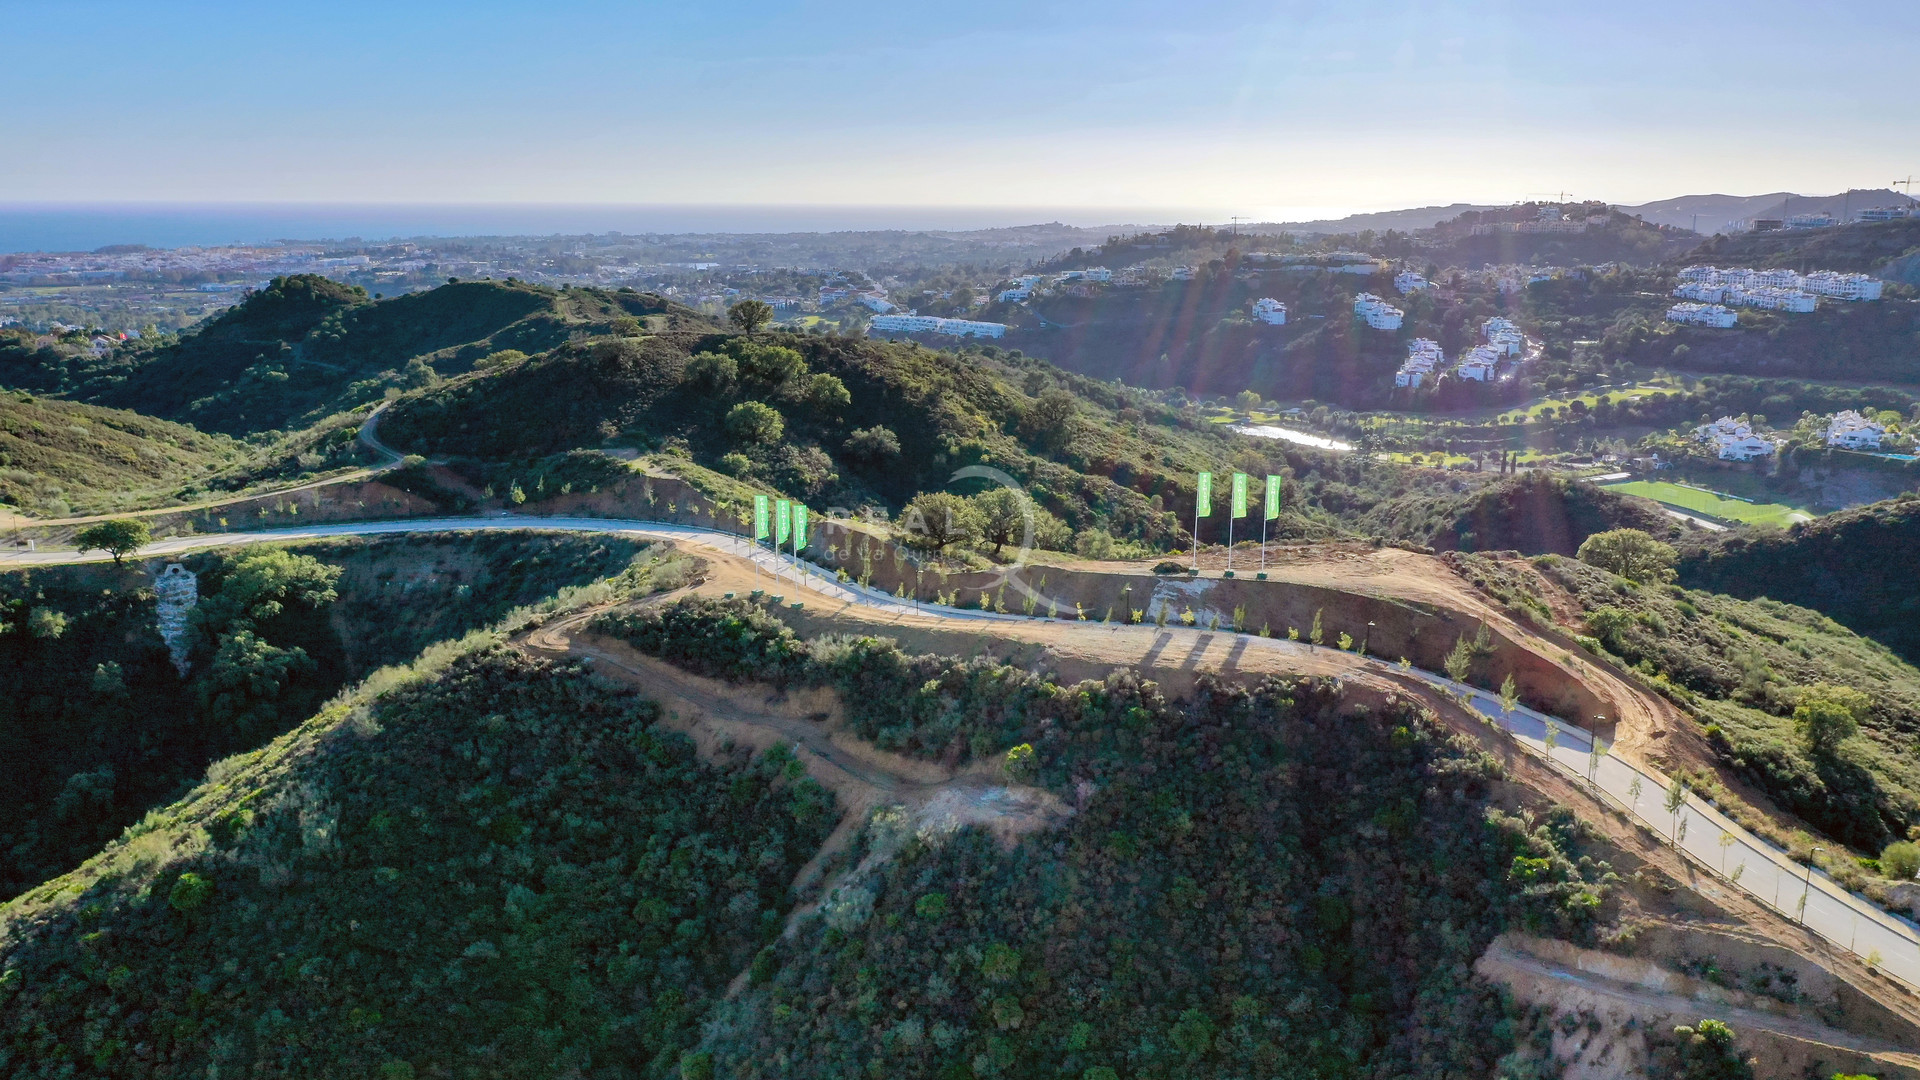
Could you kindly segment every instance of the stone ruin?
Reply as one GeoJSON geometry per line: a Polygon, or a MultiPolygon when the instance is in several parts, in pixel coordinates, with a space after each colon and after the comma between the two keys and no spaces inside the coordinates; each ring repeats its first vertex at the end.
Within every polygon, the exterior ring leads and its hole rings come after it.
{"type": "Polygon", "coordinates": [[[191,666],[187,656],[187,614],[198,604],[197,576],[177,563],[167,565],[164,571],[155,577],[154,589],[158,601],[156,627],[161,638],[167,644],[173,664],[183,679],[191,666]]]}

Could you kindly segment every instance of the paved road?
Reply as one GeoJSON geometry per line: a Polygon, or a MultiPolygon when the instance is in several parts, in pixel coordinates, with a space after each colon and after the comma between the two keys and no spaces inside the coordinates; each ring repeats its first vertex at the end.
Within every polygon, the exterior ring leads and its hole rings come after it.
{"type": "MultiPolygon", "coordinates": [[[[1920,928],[1853,895],[1818,870],[1810,871],[1692,794],[1676,814],[1666,810],[1669,779],[1651,767],[1593,750],[1593,735],[1521,705],[1507,711],[1495,695],[1416,668],[1413,673],[1436,688],[1461,699],[1511,733],[1517,745],[1590,782],[1605,798],[1671,841],[1709,875],[1697,887],[1711,896],[1716,889],[1740,889],[1910,986],[1920,988],[1920,928]]],[[[493,516],[329,524],[295,529],[209,534],[158,541],[135,556],[146,561],[210,547],[331,537],[453,531],[537,529],[621,534],[650,539],[677,541],[752,560],[767,576],[766,591],[779,594],[786,586],[889,613],[918,612],[951,621],[1015,621],[1027,616],[919,604],[836,578],[818,568],[732,534],[691,526],[635,520],[500,514],[493,516]]],[[[106,554],[41,551],[0,555],[0,567],[107,561],[106,554]]],[[[1305,652],[1303,643],[1243,634],[1247,648],[1305,652]]],[[[1158,633],[1219,633],[1195,628],[1163,627],[1158,633]]],[[[1370,659],[1385,673],[1397,673],[1396,665],[1370,659]]]]}

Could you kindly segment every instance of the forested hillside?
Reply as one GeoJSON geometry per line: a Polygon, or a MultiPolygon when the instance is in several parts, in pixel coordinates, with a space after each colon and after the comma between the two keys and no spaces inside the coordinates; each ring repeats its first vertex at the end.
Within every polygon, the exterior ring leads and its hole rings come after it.
{"type": "Polygon", "coordinates": [[[381,665],[403,662],[431,643],[460,635],[562,588],[620,572],[641,546],[617,537],[484,533],[341,541],[196,554],[179,560],[199,574],[200,603],[192,614],[185,675],[177,671],[155,628],[155,598],[145,573],[104,567],[64,567],[0,573],[0,757],[10,763],[11,798],[0,804],[0,898],[11,896],[75,865],[154,806],[178,797],[212,760],[260,745],[313,713],[327,698],[381,665]]]}
{"type": "MultiPolygon", "coordinates": [[[[469,370],[482,357],[505,350],[540,351],[563,342],[576,333],[603,333],[622,325],[638,329],[646,318],[658,318],[660,329],[706,325],[695,313],[657,297],[628,290],[558,289],[509,281],[462,282],[382,300],[320,276],[298,275],[281,278],[177,340],[151,347],[125,348],[78,371],[64,370],[53,387],[84,399],[236,435],[304,426],[330,413],[379,399],[387,389],[426,386],[440,377],[469,370]]],[[[45,385],[51,376],[34,369],[32,355],[18,359],[19,372],[0,371],[0,383],[19,378],[17,385],[45,385]]]]}
{"type": "Polygon", "coordinates": [[[1527,472],[1454,493],[1417,489],[1370,509],[1361,523],[1385,535],[1415,540],[1441,550],[1478,551],[1517,550],[1527,554],[1573,554],[1591,534],[1628,526],[1659,535],[1676,531],[1678,525],[1651,502],[1616,494],[1595,486],[1540,472],[1527,472]]]}
{"type": "Polygon", "coordinates": [[[1681,581],[1691,586],[1741,597],[1765,597],[1813,608],[1857,632],[1883,642],[1910,660],[1920,660],[1920,560],[1912,555],[1920,541],[1920,495],[1909,493],[1898,498],[1839,512],[1774,533],[1744,533],[1687,549],[1680,564],[1681,581]]]}
{"type": "Polygon", "coordinates": [[[786,937],[795,872],[830,832],[837,808],[784,748],[696,760],[691,742],[654,724],[658,709],[571,669],[488,648],[341,704],[260,754],[232,763],[128,846],[107,851],[76,894],[49,887],[0,912],[0,1066],[17,1076],[57,1075],[74,1063],[105,1076],[203,1076],[211,1066],[258,1075],[719,1077],[815,1075],[1184,1077],[1402,1075],[1481,1077],[1530,1038],[1529,1022],[1466,967],[1502,928],[1584,936],[1606,903],[1610,871],[1582,854],[1584,832],[1567,817],[1512,817],[1489,806],[1499,768],[1409,707],[1355,710],[1329,682],[1204,685],[1196,702],[1176,705],[1128,675],[1068,688],[1012,667],[906,656],[885,641],[799,641],[758,608],[701,600],[608,627],[683,662],[738,679],[835,684],[861,705],[860,731],[933,756],[954,741],[1074,809],[1070,823],[1005,846],[977,828],[920,830],[896,810],[875,813],[838,866],[858,867],[786,937]],[[954,711],[941,697],[993,706],[954,711]]]}
{"type": "Polygon", "coordinates": [[[1194,473],[1241,453],[1258,469],[1268,460],[1250,446],[1236,447],[1201,423],[1124,387],[1068,375],[1048,365],[998,352],[937,353],[918,346],[811,335],[597,338],[402,398],[382,419],[383,438],[404,451],[494,459],[615,443],[682,448],[703,466],[770,485],[820,505],[898,507],[915,494],[945,487],[962,468],[981,465],[1005,472],[1076,528],[1106,528],[1118,535],[1172,547],[1179,535],[1174,508],[1191,505],[1194,473]]]}

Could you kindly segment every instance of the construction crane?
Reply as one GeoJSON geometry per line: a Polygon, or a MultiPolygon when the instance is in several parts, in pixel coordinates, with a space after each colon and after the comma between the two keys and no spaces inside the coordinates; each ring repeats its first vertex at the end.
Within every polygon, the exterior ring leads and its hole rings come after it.
{"type": "Polygon", "coordinates": [[[1897,188],[1901,186],[1906,186],[1908,190],[1907,193],[1910,200],[1913,196],[1913,191],[1912,186],[1914,181],[1911,173],[1907,179],[1893,181],[1890,187],[1897,188]]]}

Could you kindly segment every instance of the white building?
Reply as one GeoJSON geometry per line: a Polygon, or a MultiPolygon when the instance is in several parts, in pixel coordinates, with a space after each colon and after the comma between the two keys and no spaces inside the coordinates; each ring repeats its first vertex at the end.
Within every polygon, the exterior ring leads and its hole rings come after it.
{"type": "Polygon", "coordinates": [[[1269,325],[1284,325],[1287,320],[1287,309],[1285,304],[1272,298],[1260,298],[1253,303],[1251,311],[1254,318],[1269,325]]]}
{"type": "Polygon", "coordinates": [[[1112,271],[1104,267],[1094,267],[1085,269],[1064,271],[1058,275],[1057,280],[1061,282],[1076,281],[1099,282],[1106,283],[1112,280],[1112,271]]]}
{"type": "Polygon", "coordinates": [[[1720,305],[1687,302],[1674,305],[1666,312],[1666,320],[1678,323],[1700,325],[1722,328],[1733,328],[1738,322],[1737,314],[1730,309],[1720,305]]]}
{"type": "Polygon", "coordinates": [[[1169,272],[1170,279],[1176,281],[1193,281],[1196,272],[1194,267],[1189,265],[1175,266],[1169,272]]]}
{"type": "Polygon", "coordinates": [[[1807,292],[1821,296],[1850,301],[1869,301],[1882,299],[1883,282],[1865,274],[1848,274],[1831,271],[1817,271],[1804,276],[1801,287],[1807,292]]]}
{"type": "Polygon", "coordinates": [[[1763,285],[1757,286],[1742,286],[1736,285],[1727,287],[1725,303],[1729,305],[1799,313],[1810,313],[1816,309],[1817,297],[1813,294],[1795,289],[1763,285]]]}
{"type": "Polygon", "coordinates": [[[1003,337],[1009,327],[1003,323],[925,316],[909,313],[878,315],[869,323],[869,335],[888,334],[932,333],[950,336],[998,338],[1003,337]]]}
{"type": "Polygon", "coordinates": [[[1485,342],[1503,356],[1518,355],[1524,348],[1524,336],[1516,325],[1506,318],[1496,316],[1488,319],[1483,323],[1482,331],[1485,342]]]}
{"type": "Polygon", "coordinates": [[[871,292],[863,292],[854,295],[856,301],[877,313],[884,314],[897,310],[895,305],[885,298],[883,294],[871,292]]]}
{"type": "Polygon", "coordinates": [[[1409,343],[1407,359],[1396,373],[1395,380],[1396,387],[1418,387],[1431,380],[1436,367],[1443,362],[1444,355],[1439,343],[1430,339],[1417,338],[1409,343]]]}
{"type": "Polygon", "coordinates": [[[1846,410],[1837,413],[1829,425],[1825,437],[1827,446],[1849,449],[1878,449],[1886,433],[1885,427],[1876,422],[1868,420],[1857,411],[1846,410]]]}
{"type": "Polygon", "coordinates": [[[1388,304],[1381,298],[1370,293],[1356,294],[1354,305],[1354,313],[1363,318],[1371,328],[1383,330],[1396,330],[1401,328],[1405,312],[1388,304]]]}
{"type": "Polygon", "coordinates": [[[1696,437],[1714,448],[1718,457],[1724,460],[1745,461],[1772,455],[1775,447],[1773,442],[1754,433],[1749,425],[1728,416],[1696,429],[1696,437]]]}
{"type": "Polygon", "coordinates": [[[1480,345],[1473,348],[1462,355],[1456,368],[1456,374],[1461,378],[1485,383],[1493,380],[1502,354],[1498,348],[1492,345],[1480,345]]]}
{"type": "Polygon", "coordinates": [[[1430,282],[1421,274],[1411,271],[1403,271],[1395,276],[1394,283],[1396,290],[1403,295],[1409,295],[1415,292],[1432,287],[1430,282]]]}
{"type": "Polygon", "coordinates": [[[1702,303],[1717,304],[1725,299],[1727,286],[1717,283],[1705,281],[1683,281],[1672,290],[1672,296],[1702,303]]]}

